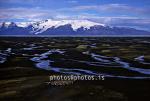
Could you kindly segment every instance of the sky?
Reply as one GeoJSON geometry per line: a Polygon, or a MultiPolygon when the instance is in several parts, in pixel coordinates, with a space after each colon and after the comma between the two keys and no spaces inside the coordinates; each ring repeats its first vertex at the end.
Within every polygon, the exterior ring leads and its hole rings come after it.
{"type": "Polygon", "coordinates": [[[39,21],[49,19],[61,20],[62,19],[84,19],[96,22],[105,24],[110,26],[129,27],[146,30],[150,31],[150,0],[0,0],[0,22],[4,22],[8,21],[13,22],[28,22],[39,21]]]}

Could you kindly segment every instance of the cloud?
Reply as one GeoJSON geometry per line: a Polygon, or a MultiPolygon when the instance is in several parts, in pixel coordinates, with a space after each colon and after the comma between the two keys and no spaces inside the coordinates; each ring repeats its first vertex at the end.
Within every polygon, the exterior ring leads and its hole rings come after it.
{"type": "Polygon", "coordinates": [[[89,10],[93,10],[101,12],[102,11],[109,12],[113,12],[126,13],[124,12],[128,13],[132,13],[141,14],[150,15],[149,11],[150,13],[150,8],[146,8],[142,7],[144,8],[130,6],[125,4],[107,4],[103,5],[97,5],[83,6],[77,6],[72,8],[73,10],[80,11],[89,10]]]}
{"type": "Polygon", "coordinates": [[[66,2],[73,4],[75,4],[79,2],[75,0],[74,0],[70,0],[66,2]]]}
{"type": "Polygon", "coordinates": [[[0,3],[24,3],[22,2],[27,3],[29,3],[30,1],[30,3],[38,1],[36,0],[0,0],[0,3]]]}
{"type": "Polygon", "coordinates": [[[149,18],[145,18],[131,17],[127,16],[129,17],[125,16],[127,17],[113,17],[109,16],[111,17],[94,17],[89,19],[89,20],[101,23],[103,23],[109,26],[113,26],[126,27],[130,27],[134,28],[147,30],[150,31],[150,19],[149,18]]]}
{"type": "Polygon", "coordinates": [[[39,20],[50,18],[51,16],[55,16],[56,14],[56,12],[52,10],[44,10],[38,7],[34,8],[8,8],[0,9],[0,15],[1,13],[0,18],[1,20],[10,19],[26,19],[27,21],[31,20],[35,20],[39,19],[39,20]]]}

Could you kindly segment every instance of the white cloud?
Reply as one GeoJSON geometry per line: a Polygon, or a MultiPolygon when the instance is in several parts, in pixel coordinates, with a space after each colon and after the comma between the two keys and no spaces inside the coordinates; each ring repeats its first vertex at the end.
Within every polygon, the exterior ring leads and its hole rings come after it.
{"type": "Polygon", "coordinates": [[[149,11],[150,13],[150,8],[146,8],[142,7],[144,8],[130,6],[125,4],[106,4],[104,5],[95,5],[81,6],[77,6],[72,8],[72,10],[81,11],[87,10],[91,10],[100,11],[98,12],[104,11],[109,13],[110,12],[115,12],[126,13],[124,12],[132,13],[141,14],[150,15],[149,11]]]}
{"type": "Polygon", "coordinates": [[[79,2],[75,0],[74,0],[69,0],[66,2],[73,4],[75,4],[79,2]]]}
{"type": "Polygon", "coordinates": [[[45,10],[41,9],[38,7],[34,8],[10,8],[0,9],[0,15],[1,13],[0,17],[1,21],[3,19],[22,19],[31,20],[31,19],[33,20],[38,19],[42,19],[40,20],[48,18],[52,16],[55,16],[57,12],[50,10],[45,10]]]}

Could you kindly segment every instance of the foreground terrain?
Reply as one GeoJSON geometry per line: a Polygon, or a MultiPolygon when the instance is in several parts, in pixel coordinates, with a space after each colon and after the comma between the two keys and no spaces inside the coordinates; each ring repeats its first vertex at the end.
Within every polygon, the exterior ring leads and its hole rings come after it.
{"type": "Polygon", "coordinates": [[[98,101],[134,101],[132,100],[140,101],[144,99],[149,98],[150,84],[150,44],[150,38],[97,38],[90,38],[86,37],[82,38],[68,37],[50,37],[52,38],[45,37],[35,37],[37,38],[29,37],[1,37],[0,40],[0,90],[0,101],[24,101],[28,100],[37,101],[82,101],[86,100],[89,101],[93,100],[98,101]],[[93,76],[104,75],[106,80],[90,81],[76,81],[68,85],[59,86],[55,86],[47,83],[51,75],[95,75],[93,76]]]}

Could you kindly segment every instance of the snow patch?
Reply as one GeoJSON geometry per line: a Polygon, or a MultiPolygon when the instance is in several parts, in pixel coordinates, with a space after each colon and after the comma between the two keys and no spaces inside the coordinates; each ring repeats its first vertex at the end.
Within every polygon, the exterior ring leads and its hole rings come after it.
{"type": "Polygon", "coordinates": [[[49,19],[41,22],[38,22],[34,24],[33,25],[33,29],[34,27],[33,31],[34,29],[35,34],[38,34],[43,32],[47,30],[47,29],[52,27],[57,28],[60,26],[63,26],[69,24],[71,25],[74,31],[75,31],[80,28],[82,27],[86,29],[90,29],[90,27],[97,25],[106,26],[103,24],[97,23],[86,20],[53,20],[49,19]]]}

